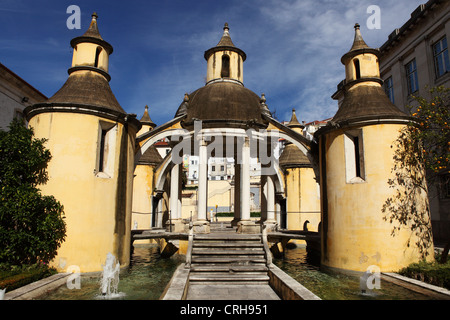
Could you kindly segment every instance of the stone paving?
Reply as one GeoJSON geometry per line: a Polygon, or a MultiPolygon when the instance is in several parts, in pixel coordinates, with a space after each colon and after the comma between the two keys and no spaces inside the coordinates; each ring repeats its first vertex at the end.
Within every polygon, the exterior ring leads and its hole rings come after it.
{"type": "Polygon", "coordinates": [[[190,284],[186,300],[280,300],[280,299],[273,289],[268,285],[252,285],[248,284],[244,285],[239,285],[213,284],[215,285],[190,284]]]}

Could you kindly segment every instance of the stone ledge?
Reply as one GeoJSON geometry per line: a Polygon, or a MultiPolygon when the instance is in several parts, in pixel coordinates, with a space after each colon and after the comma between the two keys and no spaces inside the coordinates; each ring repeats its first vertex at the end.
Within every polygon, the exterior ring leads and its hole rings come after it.
{"type": "Polygon", "coordinates": [[[434,296],[439,299],[450,300],[450,291],[444,288],[426,283],[421,281],[406,277],[396,273],[382,272],[384,280],[389,281],[395,284],[408,288],[412,290],[426,295],[430,295],[434,296]]]}
{"type": "Polygon", "coordinates": [[[160,300],[185,300],[186,298],[188,288],[189,284],[189,276],[190,270],[185,268],[184,263],[178,267],[160,298],[160,300]]]}
{"type": "Polygon", "coordinates": [[[67,282],[67,278],[73,273],[59,273],[43,279],[42,279],[19,288],[5,294],[4,299],[7,300],[32,300],[38,298],[44,294],[56,289],[63,285],[67,282]]]}
{"type": "Polygon", "coordinates": [[[268,274],[270,278],[269,282],[274,291],[279,295],[282,300],[321,300],[320,298],[310,291],[303,286],[294,279],[280,269],[276,265],[271,265],[268,274]]]}

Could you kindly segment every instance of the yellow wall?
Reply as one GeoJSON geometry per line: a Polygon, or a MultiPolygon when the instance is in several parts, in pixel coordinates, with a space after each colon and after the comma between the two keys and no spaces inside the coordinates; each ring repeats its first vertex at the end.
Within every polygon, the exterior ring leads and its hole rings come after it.
{"type": "Polygon", "coordinates": [[[357,59],[359,60],[360,72],[360,77],[380,77],[379,70],[379,64],[377,56],[371,53],[367,53],[358,55],[357,55],[350,60],[346,62],[345,66],[346,72],[346,78],[347,82],[354,80],[356,80],[356,73],[354,61],[357,59]]]}
{"type": "Polygon", "coordinates": [[[285,180],[287,188],[286,193],[287,201],[286,205],[287,215],[287,228],[290,230],[303,230],[303,224],[307,219],[310,223],[308,226],[309,231],[318,231],[318,225],[320,221],[320,192],[315,179],[315,175],[312,168],[288,168],[285,180]]]}
{"type": "Polygon", "coordinates": [[[153,167],[149,165],[137,165],[134,173],[135,175],[133,183],[133,196],[132,219],[132,228],[135,228],[135,223],[137,223],[137,229],[147,229],[151,227],[152,211],[152,193],[154,188],[153,185],[153,167]]]}
{"type": "Polygon", "coordinates": [[[99,118],[91,115],[71,113],[42,113],[30,119],[29,126],[34,128],[36,137],[49,139],[45,146],[51,151],[52,159],[48,166],[49,182],[41,187],[43,194],[52,195],[63,204],[65,213],[67,228],[67,236],[52,264],[60,271],[65,271],[69,265],[78,265],[82,272],[100,271],[109,252],[115,255],[120,261],[121,265],[127,265],[129,261],[129,253],[132,183],[132,178],[134,154],[133,150],[135,133],[130,127],[129,136],[123,137],[123,125],[119,123],[115,135],[116,151],[114,157],[114,169],[110,178],[96,177],[95,170],[97,161],[98,145],[99,118]],[[121,150],[121,144],[124,140],[128,142],[128,150],[121,150]],[[119,173],[119,161],[123,170],[119,173]]]}
{"type": "Polygon", "coordinates": [[[72,67],[79,66],[94,66],[95,59],[97,48],[101,48],[98,60],[98,67],[108,73],[109,56],[105,49],[98,45],[93,43],[83,42],[85,43],[80,43],[76,45],[74,49],[72,63],[72,67]]]}
{"type": "Polygon", "coordinates": [[[230,57],[230,74],[229,78],[237,80],[243,83],[243,61],[241,56],[237,52],[224,50],[226,51],[219,51],[211,54],[207,61],[207,82],[211,80],[217,79],[221,79],[222,63],[222,56],[225,54],[230,57]]]}
{"type": "MultiPolygon", "coordinates": [[[[392,177],[391,170],[393,166],[393,151],[390,147],[403,125],[389,124],[362,127],[366,176],[365,181],[357,183],[346,183],[345,169],[344,138],[342,129],[327,134],[326,147],[326,187],[328,203],[328,226],[323,232],[322,246],[326,248],[322,255],[322,261],[323,265],[334,268],[358,271],[366,271],[368,266],[377,265],[383,271],[395,271],[411,263],[419,260],[418,250],[414,246],[414,236],[409,229],[402,228],[394,238],[391,234],[394,225],[383,219],[382,206],[388,197],[393,196],[393,191],[387,184],[388,178],[392,177]],[[411,238],[411,247],[407,247],[407,241],[411,238]]],[[[432,256],[433,248],[429,250],[432,256]]]]}

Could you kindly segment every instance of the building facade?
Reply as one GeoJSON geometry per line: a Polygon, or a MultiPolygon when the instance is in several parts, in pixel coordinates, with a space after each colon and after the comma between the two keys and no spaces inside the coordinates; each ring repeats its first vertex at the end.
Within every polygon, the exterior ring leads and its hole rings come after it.
{"type": "Polygon", "coordinates": [[[14,118],[24,119],[23,110],[28,106],[46,101],[47,97],[1,63],[0,64],[0,130],[7,130],[9,125],[14,118]]]}
{"type": "MultiPolygon", "coordinates": [[[[409,113],[407,106],[417,107],[413,96],[429,97],[429,90],[434,87],[443,86],[450,89],[450,59],[448,45],[450,38],[450,1],[431,0],[419,6],[412,12],[409,20],[390,34],[388,39],[380,48],[380,69],[381,77],[384,81],[384,89],[391,101],[402,111],[409,113]]],[[[450,189],[448,169],[439,175],[441,183],[428,186],[429,190],[430,208],[434,234],[438,240],[447,240],[450,236],[450,189]]]]}

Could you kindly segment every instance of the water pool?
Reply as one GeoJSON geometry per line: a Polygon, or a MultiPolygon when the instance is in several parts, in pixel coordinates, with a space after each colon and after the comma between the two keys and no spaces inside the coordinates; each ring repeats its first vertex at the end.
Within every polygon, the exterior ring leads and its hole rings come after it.
{"type": "MultiPolygon", "coordinates": [[[[309,256],[304,248],[299,247],[285,251],[285,259],[273,259],[276,265],[323,300],[429,300],[429,297],[381,280],[380,289],[375,289],[365,294],[361,293],[359,281],[359,277],[343,274],[324,272],[320,270],[319,261],[309,256]]],[[[126,270],[122,270],[118,287],[119,294],[115,299],[130,300],[158,300],[169,282],[177,266],[185,261],[185,255],[174,255],[170,258],[161,258],[158,246],[139,246],[134,249],[130,265],[126,270]]],[[[83,276],[81,282],[81,289],[68,289],[65,285],[41,299],[50,300],[87,300],[104,299],[100,294],[100,278],[83,276]]]]}
{"type": "Polygon", "coordinates": [[[432,298],[407,289],[381,279],[380,289],[374,289],[366,293],[362,293],[360,289],[360,281],[359,277],[340,273],[325,272],[320,269],[320,261],[317,257],[312,257],[307,253],[306,248],[299,247],[286,250],[284,259],[274,259],[274,264],[315,294],[324,300],[429,300],[432,298]]]}

